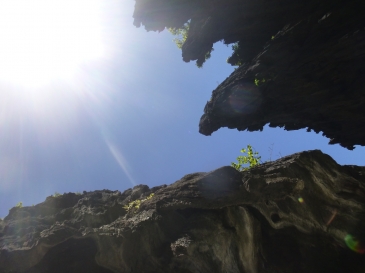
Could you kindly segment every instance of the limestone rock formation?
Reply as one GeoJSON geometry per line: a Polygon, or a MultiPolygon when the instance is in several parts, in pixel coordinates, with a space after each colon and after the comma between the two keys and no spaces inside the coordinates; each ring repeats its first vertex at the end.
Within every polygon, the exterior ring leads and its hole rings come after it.
{"type": "Polygon", "coordinates": [[[253,1],[229,0],[136,0],[134,16],[136,26],[144,25],[147,30],[162,30],[166,27],[179,27],[190,19],[190,27],[187,39],[182,48],[183,61],[203,60],[205,55],[212,47],[215,42],[222,41],[227,44],[238,42],[240,49],[229,59],[230,63],[241,63],[242,65],[214,90],[211,99],[206,105],[200,121],[199,129],[202,134],[209,135],[222,127],[234,128],[251,131],[262,130],[264,125],[268,124],[272,127],[283,127],[287,130],[295,130],[303,128],[320,132],[330,139],[330,144],[338,143],[351,150],[356,145],[365,145],[365,79],[364,75],[365,51],[365,2],[361,0],[308,0],[304,1],[278,0],[257,0],[253,1]]]}
{"type": "Polygon", "coordinates": [[[244,172],[239,172],[231,167],[224,167],[208,173],[188,174],[174,184],[151,188],[142,184],[124,192],[104,190],[84,193],[79,195],[71,193],[56,197],[48,197],[45,202],[31,207],[13,208],[0,224],[0,273],[92,272],[155,273],[159,272],[188,273],[236,272],[263,273],[353,272],[358,273],[365,272],[365,167],[349,166],[340,166],[333,159],[319,151],[315,150],[296,154],[263,164],[244,172]]]}

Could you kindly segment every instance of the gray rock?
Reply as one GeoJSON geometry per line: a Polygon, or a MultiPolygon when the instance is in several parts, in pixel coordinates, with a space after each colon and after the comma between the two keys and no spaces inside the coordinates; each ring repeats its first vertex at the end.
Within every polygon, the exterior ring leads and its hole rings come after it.
{"type": "Polygon", "coordinates": [[[365,271],[364,245],[365,235],[365,167],[338,165],[333,159],[319,151],[315,150],[296,154],[263,164],[244,172],[239,172],[231,167],[223,167],[211,172],[190,174],[175,183],[150,189],[146,186],[140,185],[124,192],[104,190],[84,193],[80,195],[70,193],[57,197],[48,197],[45,202],[31,207],[13,208],[0,224],[0,273],[81,272],[166,272],[183,273],[241,272],[264,273],[352,272],[359,273],[365,271]],[[124,207],[135,200],[143,200],[138,208],[132,206],[129,210],[124,207]]]}
{"type": "Polygon", "coordinates": [[[136,0],[133,23],[137,26],[144,25],[146,29],[162,31],[166,27],[180,27],[190,19],[190,26],[186,41],[182,47],[182,59],[187,62],[194,60],[203,61],[207,52],[211,50],[215,42],[222,41],[226,44],[239,42],[240,49],[227,60],[232,64],[242,65],[213,91],[211,99],[207,102],[198,128],[201,134],[210,135],[221,127],[252,131],[262,130],[267,123],[272,127],[282,127],[286,130],[295,130],[306,128],[328,137],[330,144],[338,144],[351,150],[356,145],[365,145],[365,93],[364,65],[365,61],[365,22],[364,17],[365,1],[361,0],[340,1],[336,0],[307,0],[303,1],[281,0],[270,1],[260,0],[219,0],[215,1],[197,0],[136,0]]]}

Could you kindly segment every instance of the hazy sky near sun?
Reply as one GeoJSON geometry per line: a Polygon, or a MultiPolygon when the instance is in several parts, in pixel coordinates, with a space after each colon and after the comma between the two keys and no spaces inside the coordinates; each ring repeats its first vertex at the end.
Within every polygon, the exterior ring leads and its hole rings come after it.
{"type": "Polygon", "coordinates": [[[357,147],[353,152],[336,145],[328,145],[328,140],[319,134],[308,133],[303,130],[288,132],[281,129],[265,128],[263,132],[240,132],[223,128],[208,137],[198,133],[198,126],[205,104],[210,98],[212,90],[235,70],[225,62],[232,49],[222,44],[216,44],[211,59],[199,70],[194,63],[183,63],[180,51],[172,41],[173,37],[166,31],[159,33],[149,32],[133,26],[133,13],[134,1],[130,0],[33,0],[5,0],[1,2],[0,19],[0,134],[0,217],[6,216],[10,208],[20,201],[26,206],[42,202],[46,197],[55,193],[91,191],[99,189],[124,190],[138,184],[153,186],[172,183],[188,173],[210,171],[235,161],[241,149],[250,143],[265,161],[308,149],[320,149],[331,156],[340,164],[365,165],[364,147],[357,147]]]}

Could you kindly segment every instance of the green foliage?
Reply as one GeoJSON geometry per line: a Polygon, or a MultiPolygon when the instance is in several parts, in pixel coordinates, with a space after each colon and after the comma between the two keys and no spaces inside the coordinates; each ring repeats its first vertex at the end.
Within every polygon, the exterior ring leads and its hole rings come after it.
{"type": "Polygon", "coordinates": [[[51,196],[56,197],[58,197],[62,195],[63,194],[61,194],[57,192],[56,192],[51,196]]]}
{"type": "Polygon", "coordinates": [[[247,149],[243,149],[242,148],[241,153],[248,154],[243,156],[238,156],[237,159],[238,163],[236,163],[232,162],[231,165],[233,167],[239,171],[244,171],[249,169],[261,163],[261,156],[258,156],[258,152],[254,152],[251,145],[247,145],[247,149]],[[243,165],[247,165],[248,163],[248,167],[243,165]]]}
{"type": "Polygon", "coordinates": [[[266,82],[266,79],[264,78],[261,80],[260,80],[256,78],[255,79],[254,81],[256,86],[260,86],[259,85],[266,82]]]}
{"type": "Polygon", "coordinates": [[[232,47],[233,52],[231,56],[227,59],[227,63],[231,64],[233,66],[241,66],[243,63],[242,58],[242,54],[243,56],[244,52],[241,47],[239,42],[237,42],[233,44],[232,47]]]}
{"type": "Polygon", "coordinates": [[[204,62],[209,59],[211,58],[211,52],[215,49],[211,48],[205,55],[204,58],[200,59],[199,58],[196,62],[196,66],[199,68],[203,67],[204,62]]]}
{"type": "Polygon", "coordinates": [[[151,193],[149,196],[144,199],[139,200],[135,200],[129,203],[122,208],[124,208],[128,211],[134,208],[138,210],[141,204],[142,203],[150,199],[154,196],[154,193],[151,193]]]}
{"type": "Polygon", "coordinates": [[[181,28],[168,28],[168,31],[175,36],[177,36],[177,37],[173,39],[173,40],[179,49],[182,49],[182,47],[187,38],[188,33],[190,25],[190,22],[186,22],[181,28]]]}
{"type": "MultiPolygon", "coordinates": [[[[177,37],[173,39],[173,40],[179,49],[182,49],[183,45],[187,39],[190,26],[190,21],[186,22],[181,28],[168,28],[168,31],[175,36],[177,37]]],[[[211,53],[213,50],[213,48],[211,48],[207,53],[206,51],[204,58],[200,59],[199,58],[196,62],[197,67],[201,68],[206,60],[207,60],[211,57],[211,53]]]]}
{"type": "Polygon", "coordinates": [[[23,206],[22,202],[18,202],[15,206],[17,208],[22,208],[23,206]]]}

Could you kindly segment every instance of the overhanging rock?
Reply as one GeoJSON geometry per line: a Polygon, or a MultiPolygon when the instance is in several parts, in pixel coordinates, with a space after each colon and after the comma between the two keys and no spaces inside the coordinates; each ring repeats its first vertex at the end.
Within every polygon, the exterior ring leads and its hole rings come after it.
{"type": "Polygon", "coordinates": [[[243,64],[234,72],[214,91],[210,100],[206,105],[200,121],[199,130],[203,135],[209,135],[220,128],[225,127],[251,131],[262,130],[265,124],[275,127],[283,127],[287,130],[295,130],[303,128],[320,132],[330,139],[330,144],[338,143],[351,150],[356,145],[365,145],[365,70],[365,22],[364,18],[365,2],[361,0],[339,1],[341,0],[303,1],[280,0],[272,1],[251,1],[229,0],[222,1],[194,0],[137,0],[134,15],[136,26],[144,25],[147,30],[162,30],[166,27],[180,27],[190,19],[190,27],[186,41],[182,48],[183,61],[203,60],[205,55],[212,47],[215,42],[222,41],[227,44],[239,42],[241,50],[232,56],[231,62],[243,64]]]}
{"type": "Polygon", "coordinates": [[[272,127],[283,127],[287,130],[295,130],[305,128],[319,132],[330,139],[330,144],[338,143],[342,146],[352,150],[354,145],[365,145],[365,77],[362,76],[365,71],[365,27],[362,14],[351,13],[354,17],[348,18],[348,10],[344,9],[330,10],[324,14],[319,14],[287,25],[270,40],[255,58],[241,66],[213,92],[212,97],[205,107],[199,126],[200,132],[205,135],[209,135],[221,127],[235,128],[248,131],[262,130],[264,125],[268,124],[272,127]]]}

